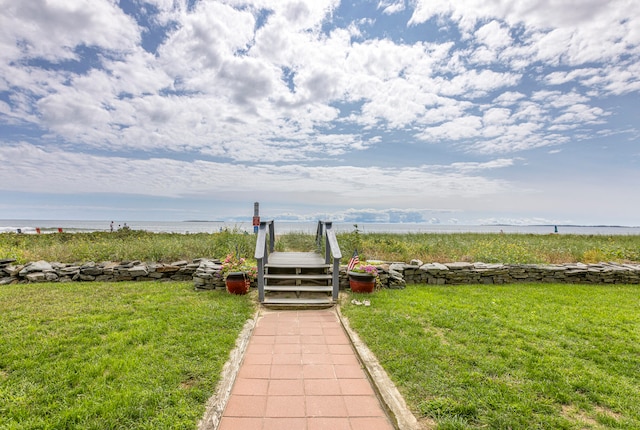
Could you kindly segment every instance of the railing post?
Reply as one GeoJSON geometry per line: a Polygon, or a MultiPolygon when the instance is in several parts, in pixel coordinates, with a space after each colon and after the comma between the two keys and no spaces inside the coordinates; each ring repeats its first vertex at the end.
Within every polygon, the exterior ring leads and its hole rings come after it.
{"type": "Polygon", "coordinates": [[[317,252],[320,253],[322,247],[323,231],[323,221],[318,221],[316,232],[316,236],[315,241],[316,239],[316,244],[317,252]]]}
{"type": "Polygon", "coordinates": [[[258,260],[257,261],[257,268],[258,274],[257,272],[258,280],[257,278],[258,286],[259,302],[262,303],[264,302],[264,298],[265,294],[264,289],[264,276],[265,264],[264,259],[260,259],[258,260]]]}
{"type": "Polygon", "coordinates": [[[325,223],[325,227],[324,229],[327,234],[325,234],[325,264],[329,264],[331,260],[331,247],[329,242],[329,238],[328,231],[331,230],[332,226],[332,222],[327,222],[325,223]]]}
{"type": "Polygon", "coordinates": [[[340,259],[335,259],[334,257],[333,266],[332,278],[333,286],[332,297],[334,301],[338,301],[339,291],[339,275],[340,259]]]}
{"type": "Polygon", "coordinates": [[[275,232],[274,223],[272,219],[269,224],[269,249],[268,253],[270,253],[274,252],[275,242],[275,232]]]}

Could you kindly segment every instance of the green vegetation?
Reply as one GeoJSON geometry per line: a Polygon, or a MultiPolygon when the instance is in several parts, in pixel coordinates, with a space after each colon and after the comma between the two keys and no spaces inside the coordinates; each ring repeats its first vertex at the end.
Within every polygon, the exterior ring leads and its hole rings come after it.
{"type": "Polygon", "coordinates": [[[194,428],[204,412],[206,401],[213,393],[223,366],[244,323],[253,313],[253,303],[245,296],[237,296],[215,291],[195,292],[191,283],[140,283],[109,283],[35,284],[4,286],[0,291],[0,428],[167,429],[194,428]]]}
{"type": "Polygon", "coordinates": [[[338,235],[338,240],[347,260],[354,249],[358,249],[361,259],[393,261],[409,261],[416,258],[426,262],[447,262],[458,261],[515,264],[552,263],[613,261],[620,262],[640,261],[640,236],[558,235],[471,233],[437,234],[431,233],[409,234],[360,233],[356,232],[338,235]]]}
{"type": "Polygon", "coordinates": [[[590,429],[607,428],[640,429],[640,298],[638,286],[529,285],[502,286],[412,286],[404,290],[383,290],[366,298],[372,301],[371,307],[355,306],[349,303],[353,297],[363,300],[361,295],[351,295],[341,310],[390,375],[419,419],[443,429],[507,428],[512,429],[590,429]]]}
{"type": "Polygon", "coordinates": [[[14,258],[20,263],[42,260],[68,263],[90,261],[116,261],[135,260],[161,262],[168,262],[198,258],[223,258],[230,253],[237,253],[242,256],[254,256],[256,236],[250,234],[226,230],[216,234],[202,233],[194,234],[156,233],[134,230],[121,230],[113,233],[104,232],[86,233],[60,233],[32,235],[8,233],[0,234],[0,258],[14,258]]]}
{"type": "Polygon", "coordinates": [[[314,235],[297,232],[292,232],[278,236],[276,242],[276,251],[301,252],[305,252],[314,250],[318,247],[315,240],[316,236],[314,235]]]}
{"type": "MultiPolygon", "coordinates": [[[[355,248],[359,250],[361,260],[408,261],[415,258],[428,262],[474,261],[508,263],[552,263],[613,261],[618,262],[640,262],[640,236],[609,236],[457,233],[453,234],[425,233],[414,234],[362,233],[356,231],[349,233],[339,233],[338,239],[343,255],[343,264],[347,262],[355,248]]],[[[241,256],[252,257],[254,253],[256,235],[235,231],[191,234],[153,233],[142,231],[120,231],[112,233],[59,233],[36,235],[8,233],[0,234],[0,258],[15,258],[21,263],[40,260],[66,262],[136,260],[166,262],[204,257],[224,258],[228,253],[237,253],[241,256]]],[[[310,251],[315,249],[315,235],[294,232],[277,236],[276,251],[310,251]]]]}

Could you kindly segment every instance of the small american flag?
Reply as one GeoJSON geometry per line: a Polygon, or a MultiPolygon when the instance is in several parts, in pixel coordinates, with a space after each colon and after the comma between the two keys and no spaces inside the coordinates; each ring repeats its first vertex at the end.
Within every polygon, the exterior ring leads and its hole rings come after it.
{"type": "Polygon", "coordinates": [[[353,269],[358,263],[359,265],[359,256],[357,250],[354,250],[354,253],[349,262],[347,267],[347,271],[349,271],[353,269]]]}

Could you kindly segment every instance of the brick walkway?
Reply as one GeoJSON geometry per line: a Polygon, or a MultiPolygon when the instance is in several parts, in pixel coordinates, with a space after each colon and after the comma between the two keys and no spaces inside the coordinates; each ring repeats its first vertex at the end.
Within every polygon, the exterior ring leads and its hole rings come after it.
{"type": "Polygon", "coordinates": [[[334,309],[326,310],[291,311],[264,311],[257,323],[249,342],[245,355],[220,423],[219,430],[394,430],[361,366],[334,309]]]}

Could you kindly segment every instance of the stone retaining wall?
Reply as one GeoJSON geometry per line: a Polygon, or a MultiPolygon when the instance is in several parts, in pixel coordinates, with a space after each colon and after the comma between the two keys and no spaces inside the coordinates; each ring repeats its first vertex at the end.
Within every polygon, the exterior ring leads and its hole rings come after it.
{"type": "Polygon", "coordinates": [[[634,264],[602,263],[594,264],[572,263],[568,264],[520,265],[501,264],[467,263],[460,262],[443,264],[435,263],[423,264],[416,260],[413,265],[397,265],[396,269],[402,272],[404,280],[408,284],[420,283],[441,285],[448,284],[497,284],[520,283],[543,283],[547,282],[560,283],[603,284],[640,284],[640,265],[634,264]]]}
{"type": "Polygon", "coordinates": [[[41,282],[103,281],[109,282],[120,281],[147,281],[156,280],[191,281],[201,264],[201,260],[185,261],[180,261],[169,264],[153,263],[146,263],[139,261],[109,262],[98,263],[90,262],[79,264],[68,264],[53,262],[39,261],[21,265],[15,265],[15,260],[0,260],[0,285],[20,283],[41,282]]]}
{"type": "MultiPolygon", "coordinates": [[[[434,285],[457,284],[504,284],[520,282],[535,283],[547,282],[593,284],[615,284],[619,283],[640,284],[640,265],[611,263],[586,264],[578,263],[555,265],[516,265],[454,262],[445,264],[435,263],[424,264],[417,259],[408,264],[402,263],[380,264],[379,269],[381,286],[388,288],[403,288],[407,284],[417,284],[421,283],[434,285]]],[[[201,258],[190,261],[179,261],[168,264],[136,261],[71,264],[40,261],[17,266],[12,259],[0,260],[0,285],[37,282],[140,281],[162,280],[167,281],[193,281],[195,289],[224,289],[224,282],[221,275],[221,260],[201,258]]],[[[340,275],[340,289],[348,288],[348,278],[343,266],[340,275]]]]}

